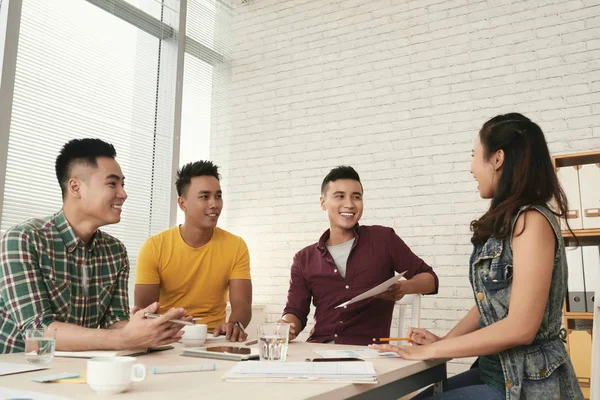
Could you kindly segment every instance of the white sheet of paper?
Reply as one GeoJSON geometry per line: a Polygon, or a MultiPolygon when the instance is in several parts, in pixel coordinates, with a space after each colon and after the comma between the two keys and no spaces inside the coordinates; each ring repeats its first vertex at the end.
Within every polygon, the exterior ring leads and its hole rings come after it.
{"type": "Polygon", "coordinates": [[[223,341],[227,341],[226,336],[224,335],[222,335],[215,337],[211,335],[208,335],[206,338],[206,343],[218,342],[223,341]]]}
{"type": "Polygon", "coordinates": [[[55,351],[55,357],[80,358],[110,358],[119,356],[120,351],[116,350],[98,350],[94,351],[55,351]]]}
{"type": "Polygon", "coordinates": [[[397,353],[391,352],[380,352],[374,349],[358,349],[354,351],[359,355],[359,357],[364,359],[375,358],[400,358],[400,357],[397,353]]]}
{"type": "Polygon", "coordinates": [[[361,383],[377,383],[377,375],[371,362],[364,362],[322,362],[324,363],[306,362],[267,363],[261,362],[240,362],[223,375],[226,380],[239,380],[243,381],[262,380],[269,381],[269,377],[275,381],[288,381],[299,380],[307,382],[330,381],[341,381],[361,383]]]}
{"type": "Polygon", "coordinates": [[[356,296],[350,300],[343,303],[334,308],[340,308],[371,297],[375,296],[384,292],[390,287],[396,283],[404,275],[406,271],[403,272],[372,288],[356,296]]]}
{"type": "Polygon", "coordinates": [[[3,387],[0,387],[0,392],[4,399],[24,399],[47,400],[69,400],[69,398],[37,392],[30,391],[26,391],[11,389],[3,387]]]}
{"type": "Polygon", "coordinates": [[[360,358],[364,359],[375,358],[399,358],[398,354],[391,352],[385,352],[381,353],[376,350],[372,349],[356,349],[352,350],[312,350],[317,354],[325,358],[360,358]]]}
{"type": "Polygon", "coordinates": [[[5,363],[0,363],[0,376],[20,373],[33,371],[37,370],[48,369],[48,366],[32,365],[27,364],[5,363]]]}

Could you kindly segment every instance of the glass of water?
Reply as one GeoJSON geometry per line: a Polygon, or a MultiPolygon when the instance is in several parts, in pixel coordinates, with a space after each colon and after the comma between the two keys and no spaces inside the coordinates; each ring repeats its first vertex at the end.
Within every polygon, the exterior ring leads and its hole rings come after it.
{"type": "Polygon", "coordinates": [[[54,355],[56,339],[56,330],[52,329],[27,329],[25,332],[25,358],[28,363],[37,364],[46,364],[52,361],[54,355]]]}
{"type": "Polygon", "coordinates": [[[286,323],[269,323],[259,325],[258,329],[259,351],[261,361],[275,361],[284,362],[287,356],[288,342],[290,325],[286,323]]]}

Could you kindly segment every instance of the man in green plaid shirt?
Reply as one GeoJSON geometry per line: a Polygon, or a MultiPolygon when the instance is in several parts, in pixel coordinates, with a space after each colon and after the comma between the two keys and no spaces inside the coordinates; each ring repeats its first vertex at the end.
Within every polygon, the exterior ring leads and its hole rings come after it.
{"type": "Polygon", "coordinates": [[[158,302],[137,312],[129,320],[128,292],[129,263],[125,247],[119,240],[99,230],[101,226],[119,222],[122,206],[127,197],[124,188],[124,177],[116,160],[116,151],[112,145],[97,139],[83,139],[69,141],[62,149],[56,161],[56,172],[63,196],[63,209],[52,216],[41,219],[31,219],[8,230],[0,240],[0,353],[21,352],[25,350],[24,334],[26,329],[45,328],[56,331],[56,349],[68,351],[109,349],[114,350],[155,346],[172,343],[180,339],[183,325],[170,323],[168,319],[185,317],[185,309],[172,309],[157,319],[144,319],[144,312],[156,313],[159,307],[158,302]]]}

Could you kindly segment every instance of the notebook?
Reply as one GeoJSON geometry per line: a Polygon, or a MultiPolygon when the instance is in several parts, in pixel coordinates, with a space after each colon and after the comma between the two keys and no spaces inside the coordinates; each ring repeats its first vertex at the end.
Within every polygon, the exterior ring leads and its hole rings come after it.
{"type": "Polygon", "coordinates": [[[204,347],[186,348],[181,355],[186,356],[226,360],[237,361],[255,360],[259,358],[259,352],[257,348],[229,346],[216,346],[212,347],[204,347]]]}
{"type": "Polygon", "coordinates": [[[377,375],[374,369],[372,362],[328,362],[324,363],[306,362],[288,362],[284,363],[264,362],[247,362],[245,363],[238,363],[232,368],[224,374],[223,378],[227,381],[249,382],[253,381],[272,382],[338,382],[372,384],[377,384],[377,375]]]}
{"type": "Polygon", "coordinates": [[[165,345],[163,346],[124,350],[107,350],[85,351],[55,351],[55,357],[76,358],[101,358],[123,356],[138,356],[154,352],[169,350],[175,348],[170,345],[165,345]]]}

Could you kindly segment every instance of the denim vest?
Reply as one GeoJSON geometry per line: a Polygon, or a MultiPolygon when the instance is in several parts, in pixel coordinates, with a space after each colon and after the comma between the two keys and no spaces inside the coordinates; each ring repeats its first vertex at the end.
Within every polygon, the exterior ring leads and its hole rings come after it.
{"type": "Polygon", "coordinates": [[[562,307],[565,297],[568,276],[564,244],[556,218],[548,208],[539,206],[526,206],[519,209],[512,221],[511,235],[502,240],[492,237],[482,245],[476,245],[471,256],[469,277],[479,311],[487,326],[508,316],[513,273],[512,233],[519,214],[528,209],[535,209],[544,215],[550,223],[556,236],[556,240],[553,272],[549,295],[540,327],[532,344],[515,347],[499,353],[505,381],[507,399],[584,399],[565,347],[559,337],[561,326],[562,307]]]}

